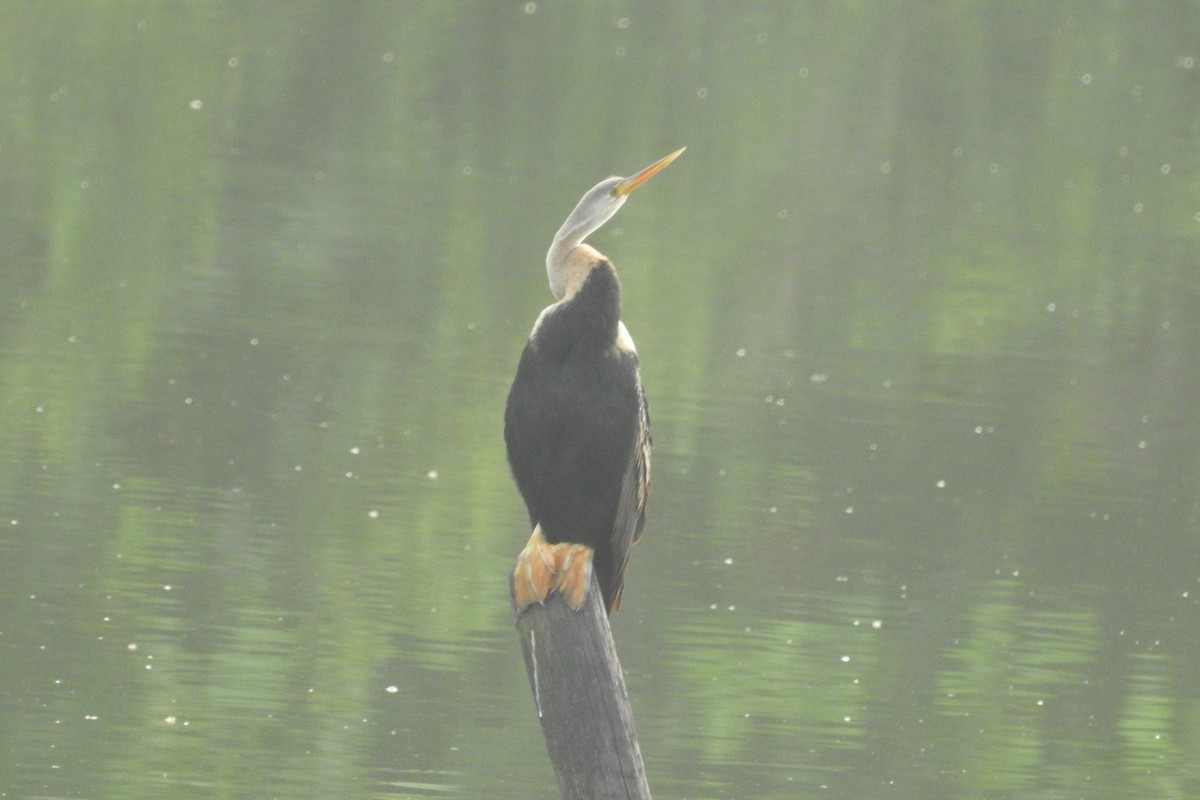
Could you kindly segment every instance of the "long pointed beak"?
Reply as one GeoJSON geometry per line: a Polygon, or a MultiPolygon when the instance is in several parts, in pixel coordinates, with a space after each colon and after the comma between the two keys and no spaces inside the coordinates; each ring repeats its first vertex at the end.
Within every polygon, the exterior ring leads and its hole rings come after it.
{"type": "Polygon", "coordinates": [[[623,179],[612,191],[612,195],[618,197],[627,195],[640,186],[666,167],[687,149],[684,146],[630,177],[623,179]]]}

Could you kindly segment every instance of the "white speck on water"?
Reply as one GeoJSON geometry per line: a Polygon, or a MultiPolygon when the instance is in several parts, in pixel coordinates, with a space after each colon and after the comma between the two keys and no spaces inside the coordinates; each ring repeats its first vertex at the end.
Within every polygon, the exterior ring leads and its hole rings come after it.
{"type": "Polygon", "coordinates": [[[827,382],[829,377],[827,373],[815,373],[810,376],[810,382],[815,383],[823,383],[827,382]]]}
{"type": "Polygon", "coordinates": [[[619,29],[629,29],[631,22],[630,18],[626,17],[619,17],[615,22],[615,26],[619,29]]]}
{"type": "Polygon", "coordinates": [[[304,467],[300,464],[296,464],[294,467],[294,471],[297,472],[302,472],[303,468],[304,467]]]}
{"type": "Polygon", "coordinates": [[[1160,168],[1161,174],[1165,175],[1169,174],[1171,168],[1169,163],[1164,163],[1160,168]]]}
{"type": "Polygon", "coordinates": [[[854,507],[852,506],[848,506],[845,510],[845,514],[850,514],[854,513],[854,507]]]}
{"type": "Polygon", "coordinates": [[[706,87],[702,87],[696,91],[696,95],[698,98],[703,100],[707,97],[708,91],[706,87]]]}
{"type": "Polygon", "coordinates": [[[1049,312],[1053,313],[1056,309],[1056,304],[1052,302],[1047,304],[1046,309],[1049,312]]]}
{"type": "Polygon", "coordinates": [[[847,663],[850,662],[851,658],[849,655],[842,655],[839,660],[843,663],[847,663]]]}
{"type": "Polygon", "coordinates": [[[127,644],[127,650],[131,652],[135,652],[138,648],[138,644],[132,642],[127,644]]]}
{"type": "Polygon", "coordinates": [[[734,561],[732,557],[727,557],[729,558],[725,558],[723,563],[727,565],[732,565],[734,561]]]}
{"type": "Polygon", "coordinates": [[[809,67],[801,67],[798,71],[798,76],[801,78],[807,78],[809,74],[809,67]]]}
{"type": "Polygon", "coordinates": [[[1090,85],[1092,81],[1093,77],[1090,73],[1086,73],[1081,76],[1080,81],[1081,85],[1086,86],[1090,85]]]}
{"type": "Polygon", "coordinates": [[[399,692],[398,686],[394,685],[387,686],[385,692],[393,694],[399,692]]]}
{"type": "Polygon", "coordinates": [[[524,4],[523,10],[525,14],[530,15],[534,14],[537,10],[537,6],[536,2],[528,2],[524,4]]]}
{"type": "Polygon", "coordinates": [[[259,343],[259,339],[256,337],[254,337],[250,339],[250,345],[253,346],[257,346],[259,343]]]}
{"type": "Polygon", "coordinates": [[[737,357],[744,357],[746,354],[746,348],[740,348],[734,352],[737,357]]]}
{"type": "Polygon", "coordinates": [[[872,628],[876,630],[881,629],[883,625],[882,621],[879,619],[874,619],[871,624],[872,628]]]}
{"type": "Polygon", "coordinates": [[[388,51],[383,54],[382,59],[385,63],[391,63],[394,61],[395,55],[393,51],[388,51]]]}
{"type": "Polygon", "coordinates": [[[436,469],[432,469],[427,472],[427,478],[431,480],[436,480],[438,477],[438,472],[436,469]]]}
{"type": "Polygon", "coordinates": [[[354,455],[358,455],[361,451],[359,447],[357,446],[353,446],[355,447],[351,447],[349,452],[354,455]]]}
{"type": "Polygon", "coordinates": [[[377,519],[380,514],[379,510],[373,509],[367,512],[368,517],[372,519],[377,519]]]}
{"type": "Polygon", "coordinates": [[[199,99],[193,99],[189,104],[189,108],[193,110],[200,110],[203,106],[203,101],[199,99]]]}
{"type": "Polygon", "coordinates": [[[939,479],[934,485],[938,488],[945,488],[947,482],[943,479],[939,479]]]}

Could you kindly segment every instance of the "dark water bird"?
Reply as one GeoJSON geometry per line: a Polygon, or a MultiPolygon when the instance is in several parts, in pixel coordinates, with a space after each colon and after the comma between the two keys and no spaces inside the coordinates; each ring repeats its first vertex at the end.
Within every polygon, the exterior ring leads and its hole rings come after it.
{"type": "Polygon", "coordinates": [[[550,288],[556,300],[539,315],[522,354],[508,398],[505,416],[505,438],[510,468],[527,507],[533,532],[513,574],[517,608],[544,601],[552,591],[560,591],[575,610],[583,606],[593,568],[609,614],[619,609],[629,549],[641,537],[650,485],[650,424],[635,345],[621,319],[621,289],[613,262],[583,241],[616,213],[630,194],[682,154],[683,147],[628,178],[611,177],[594,186],[582,198],[552,239],[546,261],[550,288]]]}

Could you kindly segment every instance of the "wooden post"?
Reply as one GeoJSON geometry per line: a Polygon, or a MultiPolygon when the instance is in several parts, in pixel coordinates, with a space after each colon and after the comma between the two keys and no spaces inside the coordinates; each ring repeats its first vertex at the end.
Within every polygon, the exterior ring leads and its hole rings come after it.
{"type": "Polygon", "coordinates": [[[518,613],[516,621],[535,704],[558,783],[561,800],[651,800],[643,762],[637,743],[630,704],[598,584],[593,576],[583,608],[573,612],[560,593],[553,592],[543,605],[535,604],[518,613]]]}

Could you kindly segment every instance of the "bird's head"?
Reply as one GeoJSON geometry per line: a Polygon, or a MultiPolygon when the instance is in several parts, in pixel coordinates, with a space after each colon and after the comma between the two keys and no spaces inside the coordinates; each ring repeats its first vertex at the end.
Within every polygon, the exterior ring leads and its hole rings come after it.
{"type": "Polygon", "coordinates": [[[582,244],[585,238],[609,220],[624,203],[630,193],[642,185],[667,166],[687,148],[681,148],[630,177],[610,177],[599,183],[586,192],[555,235],[547,255],[547,270],[551,290],[555,297],[561,300],[566,294],[570,279],[568,260],[572,252],[582,244]]]}

